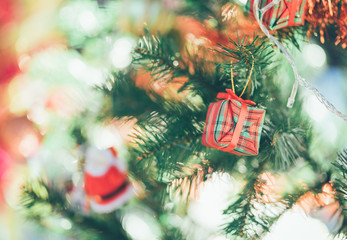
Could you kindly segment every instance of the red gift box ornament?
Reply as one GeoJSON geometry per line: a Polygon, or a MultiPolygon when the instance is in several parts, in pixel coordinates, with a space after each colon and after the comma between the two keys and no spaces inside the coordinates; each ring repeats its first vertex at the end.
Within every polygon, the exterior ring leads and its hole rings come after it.
{"type": "Polygon", "coordinates": [[[85,189],[86,194],[91,200],[91,207],[95,212],[104,213],[113,211],[125,203],[133,194],[133,189],[128,179],[125,165],[118,156],[116,150],[113,148],[102,150],[95,148],[89,148],[86,153],[86,160],[84,173],[85,189]]]}
{"type": "MultiPolygon", "coordinates": [[[[304,25],[305,21],[305,14],[306,0],[282,0],[277,4],[273,7],[268,10],[264,13],[263,20],[264,25],[268,27],[273,30],[282,28],[286,27],[304,25]]],[[[273,1],[274,0],[259,0],[259,9],[261,9],[273,1]]],[[[254,0],[248,0],[246,7],[253,15],[253,8],[254,0]]]]}
{"type": "MultiPolygon", "coordinates": [[[[258,154],[259,144],[264,118],[265,114],[265,110],[254,107],[255,103],[249,100],[245,100],[235,94],[233,90],[229,89],[226,89],[226,93],[218,93],[217,98],[223,99],[223,100],[210,104],[208,110],[202,141],[205,146],[218,149],[219,150],[232,153],[238,155],[242,155],[249,156],[258,154]]],[[[253,66],[252,64],[252,69],[243,92],[246,88],[249,82],[252,72],[253,66]]],[[[232,80],[232,86],[234,86],[233,79],[232,80]]]]}

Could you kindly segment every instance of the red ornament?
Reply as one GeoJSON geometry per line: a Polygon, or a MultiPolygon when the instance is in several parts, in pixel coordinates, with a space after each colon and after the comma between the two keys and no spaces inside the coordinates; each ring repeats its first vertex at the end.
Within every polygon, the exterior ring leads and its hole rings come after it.
{"type": "Polygon", "coordinates": [[[335,197],[336,193],[334,188],[331,183],[327,183],[323,185],[321,193],[315,194],[313,192],[309,192],[304,195],[299,199],[297,203],[303,210],[307,214],[312,217],[320,220],[326,225],[328,229],[332,234],[336,234],[342,226],[343,224],[344,217],[342,213],[342,208],[339,203],[335,197]]]}
{"type": "Polygon", "coordinates": [[[114,211],[126,202],[133,194],[133,189],[127,177],[127,173],[125,167],[118,156],[117,151],[113,148],[102,150],[94,148],[87,149],[84,176],[86,194],[91,198],[91,208],[96,212],[102,213],[114,211]]]}
{"type": "Polygon", "coordinates": [[[202,142],[205,146],[211,147],[223,151],[229,152],[238,155],[257,155],[258,151],[261,132],[265,114],[265,110],[260,109],[250,106],[256,104],[249,100],[244,100],[236,95],[231,89],[226,89],[227,93],[219,93],[216,97],[224,100],[209,104],[205,127],[203,135],[202,142]]]}
{"type": "Polygon", "coordinates": [[[20,70],[18,64],[17,57],[12,53],[5,53],[0,51],[0,84],[3,83],[9,82],[20,70]]]}
{"type": "MultiPolygon", "coordinates": [[[[266,11],[264,15],[263,20],[263,24],[271,29],[277,29],[294,26],[304,25],[305,21],[305,14],[306,0],[281,0],[278,4],[266,11]]],[[[260,0],[259,8],[261,9],[273,1],[274,0],[260,0]]],[[[248,0],[247,7],[253,15],[253,8],[254,0],[248,0]]]]}

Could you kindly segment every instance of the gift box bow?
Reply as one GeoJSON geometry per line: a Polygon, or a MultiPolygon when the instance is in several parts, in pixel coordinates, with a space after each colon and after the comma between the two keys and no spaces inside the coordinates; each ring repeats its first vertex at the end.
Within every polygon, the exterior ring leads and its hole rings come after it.
{"type": "Polygon", "coordinates": [[[256,103],[250,100],[245,100],[239,97],[230,89],[226,89],[226,94],[225,92],[221,92],[217,94],[217,98],[222,99],[228,100],[227,99],[231,100],[235,100],[241,102],[241,103],[245,103],[249,105],[256,105],[256,103]]]}

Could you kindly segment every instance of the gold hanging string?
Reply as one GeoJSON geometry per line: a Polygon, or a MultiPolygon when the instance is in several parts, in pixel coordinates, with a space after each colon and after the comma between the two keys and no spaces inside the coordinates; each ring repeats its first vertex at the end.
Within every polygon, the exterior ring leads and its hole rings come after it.
{"type": "MultiPolygon", "coordinates": [[[[246,84],[241,93],[239,97],[241,97],[244,93],[249,83],[253,72],[254,66],[254,61],[255,63],[254,57],[251,53],[252,61],[252,63],[249,75],[247,79],[246,84]]],[[[231,62],[231,79],[232,89],[234,93],[235,91],[234,82],[233,78],[233,74],[232,61],[231,62]]]]}
{"type": "Polygon", "coordinates": [[[231,66],[230,70],[231,68],[230,72],[231,78],[232,89],[235,94],[235,90],[233,78],[233,72],[232,63],[233,63],[231,59],[230,63],[231,61],[231,66]]]}

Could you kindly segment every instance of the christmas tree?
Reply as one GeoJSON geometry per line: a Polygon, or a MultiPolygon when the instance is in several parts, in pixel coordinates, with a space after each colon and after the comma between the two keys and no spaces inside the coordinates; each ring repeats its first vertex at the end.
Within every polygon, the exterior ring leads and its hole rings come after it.
{"type": "MultiPolygon", "coordinates": [[[[3,105],[7,106],[0,118],[4,130],[0,137],[0,154],[2,162],[14,159],[26,168],[25,180],[21,187],[19,203],[14,207],[44,233],[34,235],[43,239],[49,235],[55,239],[316,239],[342,239],[346,238],[347,158],[346,139],[346,91],[347,31],[347,0],[267,1],[184,0],[146,1],[136,0],[94,1],[70,0],[56,2],[44,13],[51,13],[52,28],[49,36],[29,39],[18,37],[17,45],[19,68],[3,66],[6,75],[3,105]],[[298,230],[301,222],[304,229],[312,228],[316,235],[306,235],[298,230]],[[4,141],[17,135],[22,132],[18,140],[4,141]]],[[[26,29],[35,28],[39,21],[33,21],[26,29]]],[[[36,7],[44,8],[41,1],[36,7]]]]}

